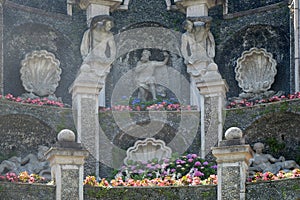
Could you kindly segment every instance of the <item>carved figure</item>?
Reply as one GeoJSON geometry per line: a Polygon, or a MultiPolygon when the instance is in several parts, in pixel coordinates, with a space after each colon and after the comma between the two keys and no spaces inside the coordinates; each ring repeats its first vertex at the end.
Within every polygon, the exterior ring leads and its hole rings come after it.
{"type": "Polygon", "coordinates": [[[113,34],[110,31],[114,25],[112,17],[105,15],[99,15],[101,16],[96,16],[92,19],[90,27],[84,34],[82,39],[81,48],[80,48],[83,61],[79,74],[78,81],[83,81],[81,82],[90,81],[100,82],[103,86],[100,92],[99,99],[99,106],[105,106],[105,79],[110,70],[112,62],[114,61],[116,54],[116,47],[113,34]]]}
{"type": "Polygon", "coordinates": [[[282,155],[279,159],[274,158],[272,155],[268,154],[263,154],[262,152],[264,148],[264,144],[260,143],[255,143],[253,148],[255,151],[254,157],[250,160],[250,164],[249,171],[250,175],[256,174],[254,173],[257,172],[261,172],[265,173],[266,172],[270,172],[274,174],[276,174],[281,170],[287,170],[295,168],[299,168],[299,166],[295,161],[291,160],[289,160],[285,161],[285,159],[282,155]]]}
{"type": "Polygon", "coordinates": [[[14,172],[18,174],[19,173],[23,171],[26,171],[30,173],[34,173],[44,177],[48,179],[50,179],[51,173],[49,163],[44,157],[44,153],[50,149],[47,146],[39,145],[38,150],[38,155],[30,153],[22,159],[20,158],[22,157],[17,157],[15,156],[7,160],[3,161],[0,165],[0,174],[3,174],[7,172],[14,172]]]}
{"type": "Polygon", "coordinates": [[[149,91],[152,95],[153,100],[157,99],[156,94],[156,88],[155,83],[156,85],[155,74],[155,68],[157,67],[161,67],[167,64],[169,58],[169,54],[165,51],[164,54],[165,58],[164,61],[150,61],[149,58],[151,56],[151,52],[149,50],[145,50],[142,52],[142,56],[135,69],[136,74],[137,78],[136,78],[138,86],[139,86],[138,94],[138,98],[142,101],[146,101],[148,96],[149,91]]]}
{"type": "Polygon", "coordinates": [[[210,23],[201,22],[201,21],[192,23],[194,22],[188,19],[184,21],[183,25],[186,32],[182,35],[181,42],[181,52],[185,60],[185,64],[187,65],[187,72],[191,75],[190,92],[191,90],[190,97],[190,104],[197,106],[200,110],[200,95],[198,90],[196,86],[196,82],[203,82],[202,77],[206,74],[208,65],[215,62],[213,60],[215,56],[215,43],[214,38],[210,30],[210,23]]]}
{"type": "Polygon", "coordinates": [[[197,22],[193,23],[192,21],[187,19],[183,24],[186,31],[182,36],[181,41],[181,52],[185,60],[185,64],[187,65],[187,72],[194,76],[202,76],[206,73],[206,68],[210,63],[214,62],[213,59],[215,56],[215,45],[214,38],[210,30],[210,23],[201,22],[197,22]]]}

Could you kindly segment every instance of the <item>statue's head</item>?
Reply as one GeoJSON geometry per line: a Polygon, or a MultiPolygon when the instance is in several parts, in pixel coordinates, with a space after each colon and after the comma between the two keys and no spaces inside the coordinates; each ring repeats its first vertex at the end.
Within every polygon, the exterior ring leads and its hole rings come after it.
{"type": "Polygon", "coordinates": [[[151,52],[148,50],[143,50],[141,60],[149,60],[150,55],[151,57],[151,52]]]}
{"type": "Polygon", "coordinates": [[[103,28],[107,31],[109,31],[114,25],[114,21],[112,17],[107,15],[99,15],[94,17],[93,17],[90,25],[91,29],[95,29],[97,27],[103,28]]]}
{"type": "Polygon", "coordinates": [[[190,30],[191,32],[194,26],[193,22],[191,20],[187,19],[183,22],[183,28],[188,31],[190,32],[190,30]]]}
{"type": "Polygon", "coordinates": [[[264,144],[259,142],[257,143],[255,143],[253,147],[253,148],[256,152],[257,150],[262,151],[264,148],[264,144]]]}

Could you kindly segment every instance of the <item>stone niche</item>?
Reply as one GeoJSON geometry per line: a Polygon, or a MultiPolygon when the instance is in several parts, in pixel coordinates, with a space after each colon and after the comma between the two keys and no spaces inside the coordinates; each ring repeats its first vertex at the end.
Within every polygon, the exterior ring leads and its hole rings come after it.
{"type": "Polygon", "coordinates": [[[139,140],[135,142],[134,146],[129,148],[127,151],[127,156],[124,160],[124,164],[128,165],[128,161],[137,161],[146,162],[151,161],[154,159],[158,159],[158,161],[171,157],[172,152],[171,148],[167,147],[164,141],[160,140],[157,140],[153,138],[147,138],[144,140],[139,140]]]}
{"type": "Polygon", "coordinates": [[[252,48],[248,51],[244,51],[241,57],[237,61],[237,65],[235,69],[236,76],[235,77],[238,82],[239,87],[241,87],[243,91],[239,96],[242,98],[249,98],[259,96],[269,96],[268,94],[274,93],[272,91],[268,91],[271,87],[274,82],[277,71],[276,67],[277,63],[273,58],[272,54],[267,52],[265,49],[261,48],[260,49],[256,48],[252,48]]]}
{"type": "Polygon", "coordinates": [[[54,92],[55,92],[58,85],[60,79],[60,75],[62,71],[60,67],[60,63],[58,59],[55,58],[55,55],[45,50],[39,51],[34,51],[30,53],[26,54],[25,59],[21,63],[22,66],[20,70],[22,83],[26,91],[32,94],[34,94],[40,97],[49,96],[54,96],[54,92]]]}

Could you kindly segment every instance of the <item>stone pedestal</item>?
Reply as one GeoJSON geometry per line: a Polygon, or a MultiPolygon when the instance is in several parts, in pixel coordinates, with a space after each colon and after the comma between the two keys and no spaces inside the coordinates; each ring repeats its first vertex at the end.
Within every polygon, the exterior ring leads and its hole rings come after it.
{"type": "MultiPolygon", "coordinates": [[[[211,150],[211,147],[215,146],[218,142],[222,140],[223,125],[225,117],[223,111],[225,104],[226,92],[228,91],[228,87],[225,80],[222,80],[220,75],[215,79],[210,79],[211,77],[204,78],[204,82],[196,83],[198,89],[199,89],[201,97],[201,150],[200,154],[203,159],[211,150]]],[[[209,75],[210,71],[206,73],[209,75]]]]}
{"type": "Polygon", "coordinates": [[[99,174],[99,131],[98,108],[98,96],[101,89],[101,85],[91,82],[77,82],[75,81],[73,86],[70,89],[70,93],[72,93],[72,102],[73,116],[75,124],[77,131],[77,142],[82,144],[91,154],[89,158],[88,162],[91,166],[86,166],[86,174],[96,174],[97,178],[99,174]]]}
{"type": "Polygon", "coordinates": [[[56,200],[72,199],[73,200],[83,200],[83,171],[84,159],[90,154],[82,148],[80,144],[75,142],[75,136],[73,132],[69,130],[62,130],[66,133],[73,133],[74,136],[71,137],[67,136],[60,137],[58,143],[47,152],[46,153],[46,159],[50,162],[52,179],[54,180],[56,187],[56,200]]]}
{"type": "Polygon", "coordinates": [[[109,13],[116,9],[122,2],[122,0],[80,0],[80,2],[79,4],[81,9],[86,10],[87,20],[88,26],[92,18],[98,15],[109,15],[109,13]]]}
{"type": "Polygon", "coordinates": [[[218,179],[218,200],[244,200],[245,198],[246,186],[245,188],[247,174],[249,163],[250,158],[252,158],[252,150],[250,146],[245,144],[243,138],[233,137],[227,137],[228,139],[220,142],[218,147],[213,147],[212,152],[216,159],[218,167],[217,171],[218,179]]]}

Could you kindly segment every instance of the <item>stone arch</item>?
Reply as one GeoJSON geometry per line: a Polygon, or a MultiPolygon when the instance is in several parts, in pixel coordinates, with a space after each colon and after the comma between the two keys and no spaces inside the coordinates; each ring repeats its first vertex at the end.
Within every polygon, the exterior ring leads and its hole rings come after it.
{"type": "Polygon", "coordinates": [[[298,158],[300,160],[300,126],[300,115],[296,113],[288,112],[279,112],[267,114],[258,119],[245,129],[244,133],[247,140],[250,145],[252,145],[257,142],[261,142],[265,144],[265,149],[266,153],[270,153],[276,157],[283,155],[288,159],[294,159],[298,158]]]}
{"type": "Polygon", "coordinates": [[[7,53],[4,54],[4,93],[11,93],[16,96],[20,96],[21,94],[26,92],[23,87],[20,78],[21,59],[24,59],[25,55],[35,50],[46,50],[54,54],[56,58],[60,61],[62,70],[61,79],[55,93],[57,97],[62,97],[65,103],[71,103],[71,96],[65,93],[68,89],[74,79],[76,74],[71,72],[76,72],[78,67],[74,64],[77,58],[72,49],[73,44],[67,36],[50,26],[45,24],[29,22],[13,27],[13,30],[7,30],[8,35],[6,35],[6,39],[4,42],[4,47],[7,53]],[[14,82],[10,81],[14,79],[14,82]]]}
{"type": "Polygon", "coordinates": [[[289,92],[289,78],[290,80],[289,66],[289,56],[284,52],[289,52],[289,40],[288,36],[281,27],[277,27],[269,25],[261,24],[257,24],[241,28],[242,29],[238,30],[230,36],[220,44],[218,45],[216,54],[215,61],[220,66],[219,70],[222,75],[226,80],[229,86],[230,90],[228,93],[228,97],[238,96],[242,91],[238,86],[235,76],[234,70],[236,66],[237,59],[241,56],[243,52],[252,48],[252,47],[263,48],[272,53],[273,57],[277,62],[277,75],[273,84],[271,90],[277,91],[281,90],[284,91],[289,92]]]}
{"type": "Polygon", "coordinates": [[[44,145],[49,147],[55,143],[56,139],[56,131],[44,122],[30,115],[22,114],[9,114],[7,115],[0,115],[0,135],[1,133],[0,142],[0,148],[1,156],[13,155],[20,156],[24,156],[30,153],[33,153],[37,151],[39,145],[44,145]]]}

